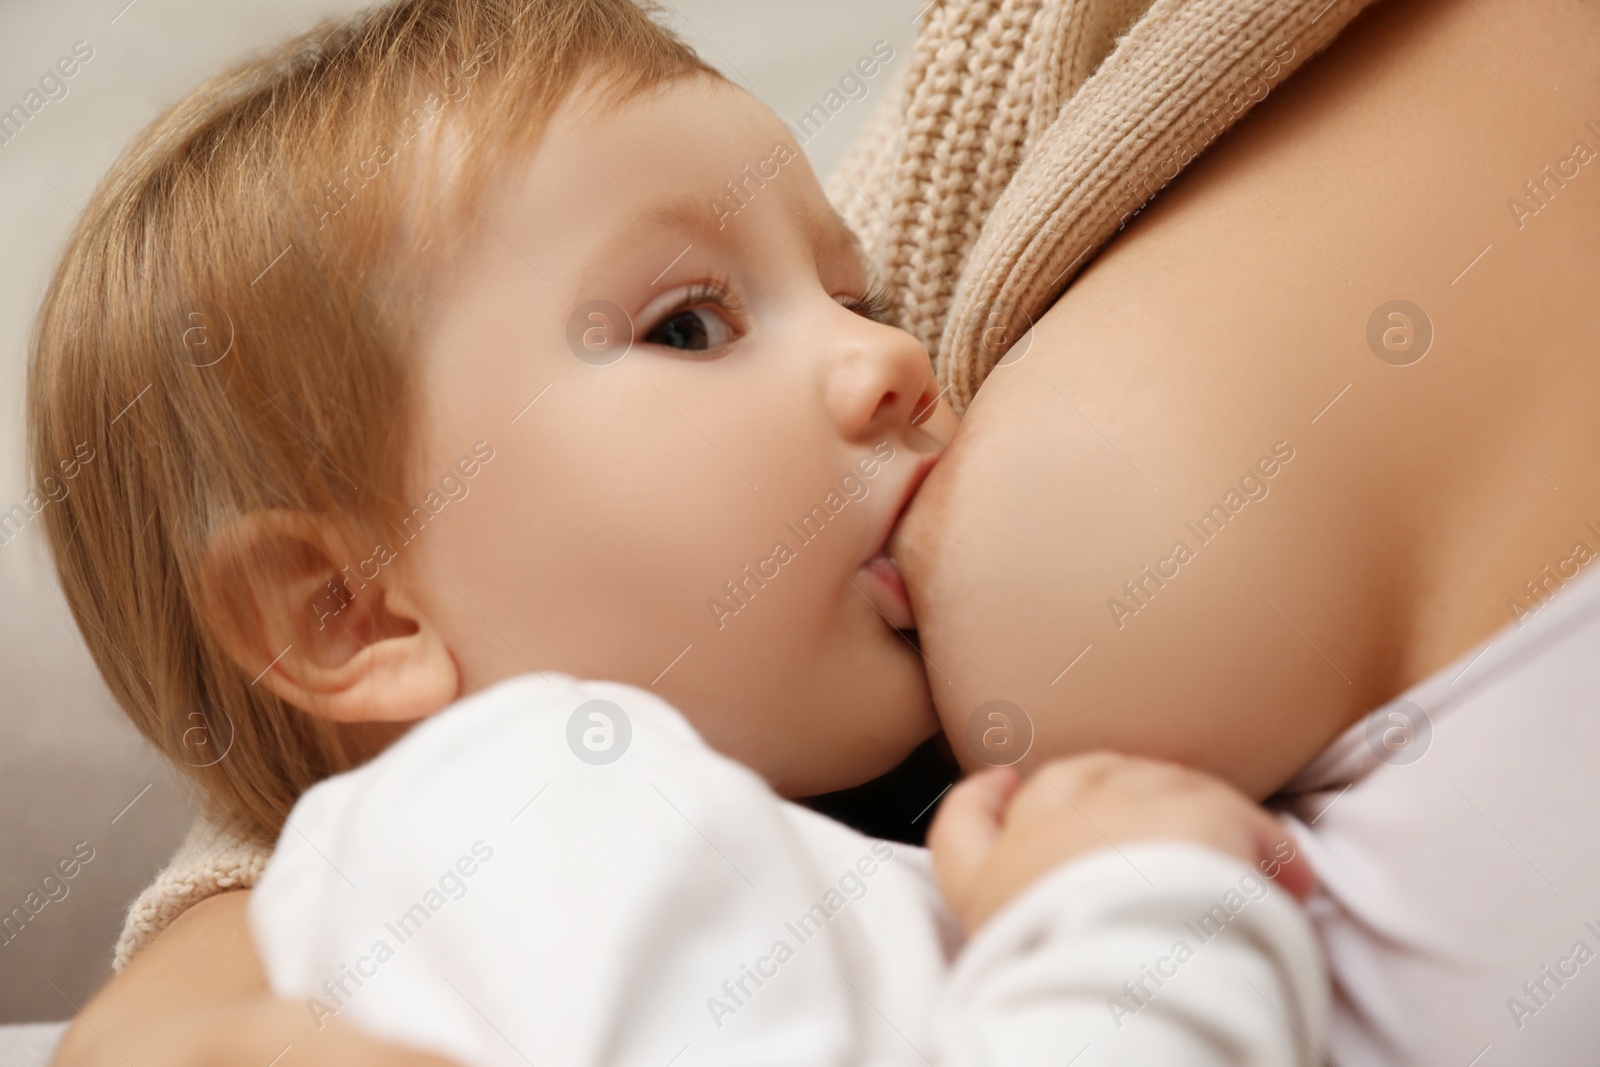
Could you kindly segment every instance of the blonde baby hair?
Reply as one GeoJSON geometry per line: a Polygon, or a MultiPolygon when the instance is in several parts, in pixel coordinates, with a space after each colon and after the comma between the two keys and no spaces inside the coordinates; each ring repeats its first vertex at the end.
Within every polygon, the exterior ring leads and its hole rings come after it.
{"type": "Polygon", "coordinates": [[[67,245],[35,324],[28,393],[30,477],[55,488],[42,515],[62,588],[98,668],[127,715],[198,787],[209,819],[270,845],[302,791],[362,759],[356,734],[280,701],[228,655],[218,637],[217,615],[245,601],[203,581],[203,563],[214,538],[238,515],[277,509],[338,518],[369,539],[405,507],[414,415],[409,353],[432,285],[479,222],[478,205],[499,176],[534,150],[551,114],[579,85],[592,86],[610,107],[681,77],[716,73],[634,0],[403,0],[331,22],[209,80],[146,129],[102,182],[67,245]]]}

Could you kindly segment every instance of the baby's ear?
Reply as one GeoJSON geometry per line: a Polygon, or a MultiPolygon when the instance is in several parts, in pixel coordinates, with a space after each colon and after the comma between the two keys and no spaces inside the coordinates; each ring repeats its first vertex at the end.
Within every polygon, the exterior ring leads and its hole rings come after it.
{"type": "Polygon", "coordinates": [[[200,608],[213,634],[247,677],[302,710],[336,722],[408,722],[440,711],[459,695],[460,674],[441,633],[408,591],[396,566],[373,566],[352,548],[353,540],[336,524],[297,511],[255,511],[233,520],[210,540],[200,570],[200,608]]]}

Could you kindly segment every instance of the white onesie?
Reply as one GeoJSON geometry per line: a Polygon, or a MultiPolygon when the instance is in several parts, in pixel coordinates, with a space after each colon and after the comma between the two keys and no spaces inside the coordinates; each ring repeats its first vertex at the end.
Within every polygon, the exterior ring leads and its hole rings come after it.
{"type": "Polygon", "coordinates": [[[709,749],[679,712],[647,691],[549,674],[508,680],[423,722],[371,764],[316,785],[297,803],[249,906],[250,923],[273,993],[303,1001],[318,1020],[336,1015],[384,1038],[443,1054],[468,1067],[635,1065],[642,1067],[890,1065],[1253,1065],[1275,1067],[1317,1063],[1329,997],[1310,926],[1290,897],[1244,863],[1192,844],[1153,842],[1105,849],[1062,866],[1020,895],[966,943],[935,890],[926,850],[870,838],[775,795],[755,773],[709,749]]]}

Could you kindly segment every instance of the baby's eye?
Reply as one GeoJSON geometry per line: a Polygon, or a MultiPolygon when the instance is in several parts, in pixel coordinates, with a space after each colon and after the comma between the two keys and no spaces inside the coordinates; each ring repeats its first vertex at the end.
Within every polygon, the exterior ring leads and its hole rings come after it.
{"type": "Polygon", "coordinates": [[[673,312],[645,335],[645,342],[688,351],[702,351],[720,347],[733,339],[733,329],[715,307],[698,305],[673,312]]]}
{"type": "Polygon", "coordinates": [[[843,297],[837,298],[843,305],[861,316],[880,323],[893,324],[893,304],[891,295],[886,287],[874,287],[861,297],[843,297]]]}
{"type": "Polygon", "coordinates": [[[743,305],[734,294],[733,286],[718,276],[698,283],[684,289],[658,313],[652,314],[650,309],[642,316],[645,322],[655,323],[639,335],[643,342],[687,353],[718,353],[742,335],[746,319],[743,305]]]}

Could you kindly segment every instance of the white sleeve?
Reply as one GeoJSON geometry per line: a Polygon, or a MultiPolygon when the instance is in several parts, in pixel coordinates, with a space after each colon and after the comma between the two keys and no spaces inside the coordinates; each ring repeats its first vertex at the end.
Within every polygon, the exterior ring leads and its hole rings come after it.
{"type": "MultiPolygon", "coordinates": [[[[892,902],[905,861],[885,843],[851,838],[841,855],[820,856],[797,831],[782,802],[754,773],[710,750],[674,708],[637,688],[549,675],[503,683],[420,724],[370,765],[314,786],[297,804],[249,904],[250,925],[273,993],[302,1002],[318,1026],[333,1016],[393,1041],[438,1052],[468,1067],[648,1065],[683,1067],[840,1067],[857,1062],[863,1012],[850,980],[867,989],[851,953],[875,904],[892,902]],[[837,915],[816,904],[839,896],[837,915]],[[845,902],[843,887],[866,898],[845,902]]],[[[907,946],[908,965],[926,973],[942,962],[930,933],[907,946]]]]}
{"type": "Polygon", "coordinates": [[[1281,1067],[1320,1064],[1330,994],[1310,924],[1286,891],[1238,861],[1201,846],[1153,841],[1106,849],[1062,867],[1033,886],[977,932],[958,960],[943,994],[935,1028],[940,1067],[1064,1067],[1165,1067],[1281,1067]]]}

